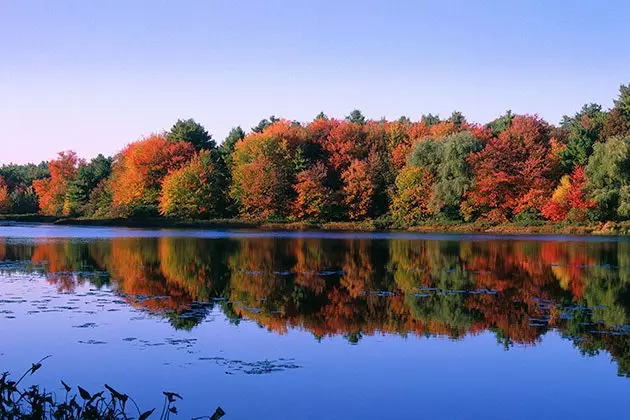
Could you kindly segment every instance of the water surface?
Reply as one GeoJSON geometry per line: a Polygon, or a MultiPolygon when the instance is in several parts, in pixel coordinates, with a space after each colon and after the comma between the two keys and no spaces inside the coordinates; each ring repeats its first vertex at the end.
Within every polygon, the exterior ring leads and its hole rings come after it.
{"type": "Polygon", "coordinates": [[[131,395],[144,407],[161,406],[161,390],[181,392],[180,418],[210,414],[220,404],[231,418],[341,418],[486,418],[626,418],[630,383],[630,244],[627,238],[593,237],[381,234],[172,230],[155,230],[17,225],[0,227],[0,369],[20,373],[45,355],[52,355],[33,379],[49,389],[61,391],[59,379],[97,391],[105,382],[131,395]]]}

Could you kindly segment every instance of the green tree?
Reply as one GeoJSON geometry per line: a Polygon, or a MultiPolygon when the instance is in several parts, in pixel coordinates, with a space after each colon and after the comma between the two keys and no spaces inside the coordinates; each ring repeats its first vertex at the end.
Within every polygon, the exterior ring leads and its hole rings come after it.
{"type": "Polygon", "coordinates": [[[588,181],[586,188],[590,196],[598,205],[598,215],[600,219],[605,220],[630,218],[630,136],[623,138],[614,136],[603,143],[595,143],[594,151],[588,162],[586,169],[588,181]]]}
{"type": "Polygon", "coordinates": [[[630,86],[621,85],[619,97],[614,102],[614,106],[611,110],[604,126],[602,134],[604,138],[615,136],[623,136],[630,135],[630,86]]]}
{"type": "Polygon", "coordinates": [[[222,216],[225,208],[225,194],[227,187],[227,181],[225,177],[225,172],[222,167],[223,162],[221,156],[215,151],[203,150],[185,166],[168,174],[162,185],[159,207],[161,215],[183,218],[208,218],[222,216]]]}
{"type": "Polygon", "coordinates": [[[243,129],[239,126],[238,126],[231,129],[224,141],[220,145],[219,149],[227,166],[230,167],[232,162],[231,156],[235,148],[237,142],[245,137],[245,133],[243,129]]]}
{"type": "Polygon", "coordinates": [[[193,144],[197,150],[208,149],[212,149],[216,147],[216,144],[212,137],[201,124],[197,123],[194,119],[180,120],[173,125],[171,129],[166,135],[166,139],[172,142],[176,142],[185,141],[193,144]]]}
{"type": "Polygon", "coordinates": [[[511,125],[513,120],[516,115],[510,110],[507,110],[504,114],[500,116],[496,119],[487,124],[486,123],[486,127],[490,129],[495,137],[499,135],[500,133],[504,131],[511,125]]]}
{"type": "Polygon", "coordinates": [[[96,158],[92,159],[88,164],[79,166],[76,178],[70,184],[66,193],[66,207],[70,215],[76,215],[84,213],[84,207],[87,203],[90,197],[92,190],[103,180],[109,177],[111,173],[112,159],[99,154],[96,158]]]}
{"type": "Polygon", "coordinates": [[[355,109],[347,116],[346,116],[345,120],[352,123],[361,124],[359,125],[365,124],[366,120],[365,116],[364,116],[360,110],[356,109],[355,109]]]}
{"type": "Polygon", "coordinates": [[[409,159],[410,164],[429,174],[434,181],[429,207],[434,215],[442,214],[448,218],[458,219],[460,203],[472,184],[472,171],[467,159],[470,154],[481,150],[482,144],[469,131],[452,134],[440,140],[430,138],[417,143],[409,159]]]}
{"type": "Polygon", "coordinates": [[[572,117],[564,116],[561,122],[561,126],[569,131],[568,137],[565,150],[561,152],[560,157],[564,171],[568,172],[572,171],[575,165],[584,166],[588,160],[593,151],[593,145],[600,137],[606,118],[606,113],[602,111],[601,106],[597,104],[591,103],[583,106],[581,110],[572,117]]]}
{"type": "Polygon", "coordinates": [[[267,119],[263,119],[254,127],[252,127],[252,131],[256,133],[261,133],[268,127],[274,123],[280,121],[280,119],[276,117],[274,116],[276,115],[272,115],[267,119]]]}
{"type": "Polygon", "coordinates": [[[422,122],[425,126],[430,127],[433,125],[437,124],[441,121],[438,115],[428,114],[425,115],[422,115],[421,120],[421,124],[422,122]]]}

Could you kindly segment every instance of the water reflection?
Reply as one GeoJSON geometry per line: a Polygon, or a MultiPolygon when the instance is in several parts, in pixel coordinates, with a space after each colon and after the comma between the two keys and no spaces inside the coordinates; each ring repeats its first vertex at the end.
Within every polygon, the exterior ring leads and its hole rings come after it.
{"type": "Polygon", "coordinates": [[[535,345],[552,328],[573,342],[578,351],[589,356],[606,349],[617,363],[619,375],[630,376],[630,242],[554,242],[501,240],[481,241],[290,238],[259,237],[221,238],[146,237],[91,240],[60,239],[30,241],[0,240],[0,270],[39,272],[62,293],[71,292],[80,285],[89,284],[98,287],[108,284],[130,305],[164,317],[177,329],[193,329],[217,306],[235,323],[244,318],[253,320],[271,331],[281,334],[294,327],[308,331],[318,338],[340,334],[352,343],[359,343],[363,336],[382,333],[403,335],[436,336],[459,339],[467,335],[490,331],[495,334],[498,344],[508,349],[515,345],[535,345]]]}

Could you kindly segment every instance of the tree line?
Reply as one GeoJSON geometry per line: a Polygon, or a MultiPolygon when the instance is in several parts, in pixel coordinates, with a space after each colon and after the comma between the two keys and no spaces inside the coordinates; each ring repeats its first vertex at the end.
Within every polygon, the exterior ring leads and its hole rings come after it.
{"type": "Polygon", "coordinates": [[[220,145],[195,120],[178,120],[168,132],[151,135],[129,144],[112,158],[101,155],[87,162],[71,151],[60,152],[54,160],[39,164],[0,166],[0,213],[40,213],[46,215],[95,218],[160,216],[189,219],[238,218],[256,220],[301,221],[357,221],[379,219],[400,227],[433,223],[487,221],[493,223],[539,221],[575,223],[630,219],[630,85],[622,86],[613,107],[606,111],[598,104],[587,104],[572,116],[565,116],[557,127],[534,115],[516,115],[509,111],[487,124],[470,123],[459,111],[445,119],[429,114],[414,122],[405,116],[395,121],[368,120],[357,109],[341,121],[321,113],[312,121],[305,123],[270,116],[247,133],[240,127],[234,128],[220,145]]]}

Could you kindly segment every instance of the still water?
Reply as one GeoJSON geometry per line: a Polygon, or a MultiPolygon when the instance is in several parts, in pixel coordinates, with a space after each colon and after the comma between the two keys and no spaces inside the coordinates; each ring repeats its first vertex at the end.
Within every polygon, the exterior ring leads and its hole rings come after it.
{"type": "Polygon", "coordinates": [[[211,414],[219,404],[227,413],[226,419],[367,419],[412,418],[485,419],[630,418],[630,240],[626,238],[454,235],[291,233],[172,230],[145,230],[15,225],[0,228],[0,370],[19,374],[45,355],[52,355],[31,381],[60,392],[59,379],[97,392],[106,383],[132,396],[143,408],[161,407],[163,390],[182,393],[178,419],[211,414]]]}

